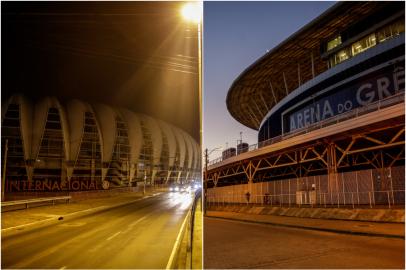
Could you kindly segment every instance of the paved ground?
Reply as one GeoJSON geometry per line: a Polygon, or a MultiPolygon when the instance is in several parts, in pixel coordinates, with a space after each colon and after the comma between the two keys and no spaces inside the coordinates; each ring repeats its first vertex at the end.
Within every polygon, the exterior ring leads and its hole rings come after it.
{"type": "Polygon", "coordinates": [[[192,196],[188,194],[175,194],[168,193],[141,200],[133,203],[69,221],[61,221],[60,224],[32,230],[13,236],[2,238],[2,268],[83,268],[165,268],[168,262],[175,241],[182,223],[192,200],[192,196]]]}
{"type": "Polygon", "coordinates": [[[257,224],[206,217],[204,221],[204,269],[235,268],[283,268],[314,268],[318,269],[327,268],[362,268],[366,269],[383,268],[395,268],[404,269],[404,239],[350,235],[269,225],[257,224]]]}
{"type": "MultiPolygon", "coordinates": [[[[86,210],[98,207],[102,207],[109,206],[121,203],[130,202],[144,197],[143,192],[122,192],[124,193],[114,194],[114,196],[103,196],[96,198],[91,198],[80,200],[76,200],[67,204],[62,201],[60,201],[55,205],[46,204],[39,207],[30,206],[28,210],[23,209],[15,211],[6,211],[1,213],[2,217],[1,224],[3,229],[5,229],[26,224],[45,220],[54,217],[58,218],[59,216],[86,210]]],[[[163,190],[151,190],[144,195],[149,196],[158,194],[163,190]]]]}
{"type": "Polygon", "coordinates": [[[292,217],[272,215],[263,215],[239,213],[224,211],[207,211],[207,216],[231,219],[243,221],[249,221],[274,225],[278,225],[305,228],[309,228],[334,232],[342,232],[346,233],[350,232],[356,234],[369,234],[379,236],[387,236],[401,238],[405,237],[405,223],[394,223],[372,222],[359,221],[337,220],[333,220],[310,218],[292,217]]]}

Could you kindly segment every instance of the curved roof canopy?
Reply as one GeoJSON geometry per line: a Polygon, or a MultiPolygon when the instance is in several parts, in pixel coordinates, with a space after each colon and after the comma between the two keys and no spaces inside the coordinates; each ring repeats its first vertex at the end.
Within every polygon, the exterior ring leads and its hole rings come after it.
{"type": "Polygon", "coordinates": [[[231,115],[239,122],[248,127],[258,130],[262,120],[269,110],[282,99],[299,86],[327,70],[327,63],[321,59],[320,46],[323,41],[333,37],[355,22],[380,9],[388,3],[378,2],[340,2],[332,7],[260,58],[240,74],[230,87],[226,99],[227,107],[231,115]]]}

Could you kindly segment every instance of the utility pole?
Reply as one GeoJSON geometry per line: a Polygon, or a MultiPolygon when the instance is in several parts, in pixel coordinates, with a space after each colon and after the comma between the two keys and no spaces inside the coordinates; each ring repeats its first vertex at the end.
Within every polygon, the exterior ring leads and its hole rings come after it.
{"type": "Polygon", "coordinates": [[[2,183],[1,186],[2,191],[1,192],[1,201],[4,201],[5,193],[5,187],[6,169],[7,162],[8,148],[8,139],[6,139],[5,144],[4,162],[3,167],[2,183]]]}
{"type": "Polygon", "coordinates": [[[205,169],[204,186],[204,215],[206,215],[207,203],[207,186],[208,168],[208,150],[206,147],[205,152],[205,169]]]}

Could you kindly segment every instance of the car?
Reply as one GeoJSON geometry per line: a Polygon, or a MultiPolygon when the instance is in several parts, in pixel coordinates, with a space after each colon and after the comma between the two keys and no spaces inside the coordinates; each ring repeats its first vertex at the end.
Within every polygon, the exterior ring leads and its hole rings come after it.
{"type": "Polygon", "coordinates": [[[170,186],[169,189],[170,192],[179,192],[181,190],[179,186],[180,185],[174,184],[170,186]]]}

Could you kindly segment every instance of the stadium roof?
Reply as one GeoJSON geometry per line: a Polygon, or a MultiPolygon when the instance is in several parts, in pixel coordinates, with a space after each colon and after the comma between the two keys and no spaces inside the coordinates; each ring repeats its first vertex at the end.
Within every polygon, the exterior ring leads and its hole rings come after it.
{"type": "Polygon", "coordinates": [[[243,71],[232,84],[228,92],[226,100],[228,110],[235,119],[247,127],[258,130],[264,117],[271,108],[299,86],[327,70],[327,62],[321,59],[320,46],[322,42],[336,35],[355,22],[380,9],[388,3],[380,2],[339,2],[277,46],[268,52],[243,71]],[[312,67],[312,58],[314,65],[314,71],[312,67]]]}

